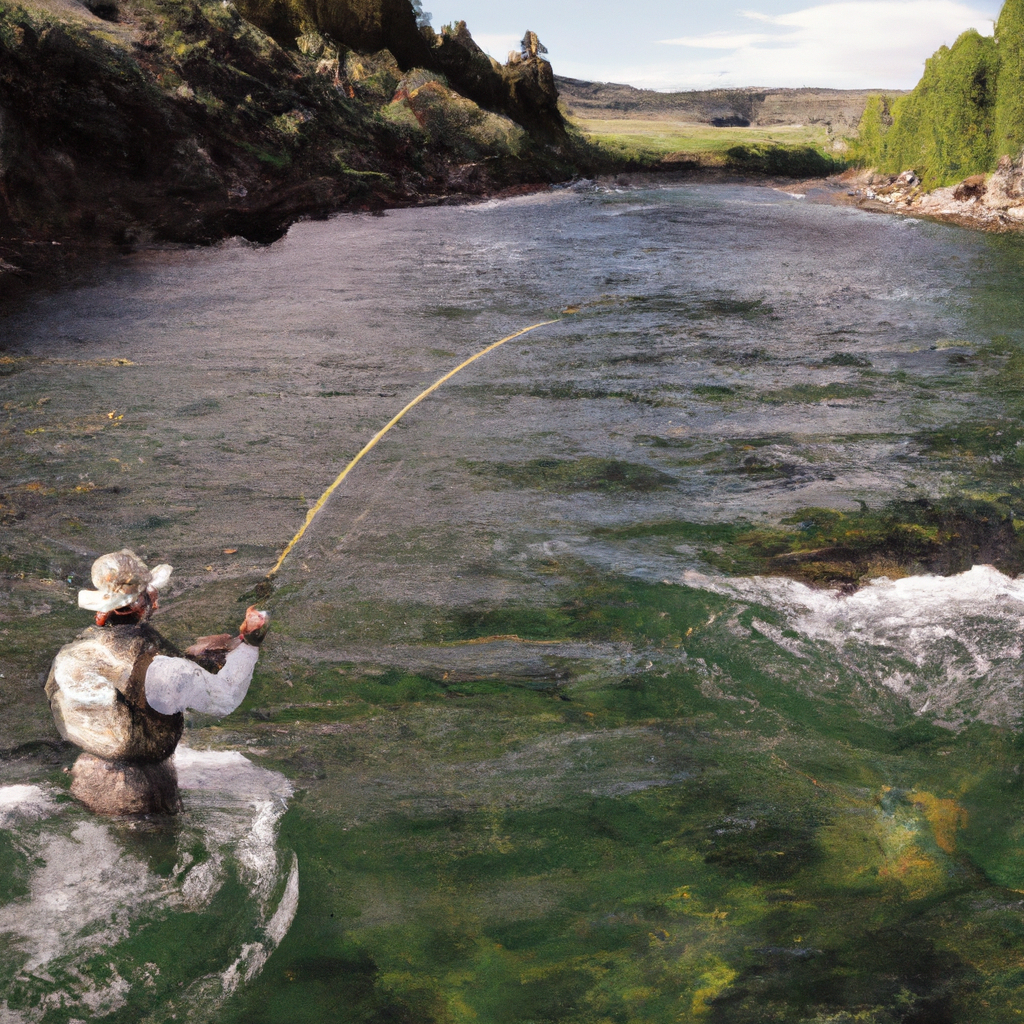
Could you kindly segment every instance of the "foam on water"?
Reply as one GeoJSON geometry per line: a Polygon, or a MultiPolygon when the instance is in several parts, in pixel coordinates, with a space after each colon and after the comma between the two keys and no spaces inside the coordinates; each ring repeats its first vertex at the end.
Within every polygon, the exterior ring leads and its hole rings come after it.
{"type": "Polygon", "coordinates": [[[38,786],[22,784],[0,787],[0,829],[18,820],[29,820],[47,816],[55,810],[56,806],[48,794],[38,786]]]}
{"type": "Polygon", "coordinates": [[[917,713],[931,715],[938,723],[958,726],[971,719],[1009,725],[1020,721],[1022,634],[1024,622],[1024,578],[1012,579],[990,566],[981,565],[951,577],[924,575],[895,580],[878,578],[848,597],[837,590],[816,589],[791,579],[762,577],[730,579],[689,571],[678,581],[686,585],[766,605],[785,613],[789,626],[801,639],[783,636],[783,630],[755,620],[755,629],[791,654],[811,658],[822,646],[842,655],[844,662],[865,676],[907,698],[917,713]]]}
{"type": "Polygon", "coordinates": [[[52,1007],[77,1008],[82,1016],[102,1016],[123,1007],[152,987],[153,973],[167,975],[176,969],[155,948],[144,967],[118,951],[118,944],[178,914],[184,926],[190,916],[205,911],[232,878],[243,885],[248,912],[229,918],[227,933],[208,935],[214,960],[221,949],[227,966],[188,980],[170,1000],[187,1011],[189,1020],[207,1020],[241,982],[254,979],[289,929],[298,905],[299,877],[297,858],[277,850],[277,828],[293,789],[282,775],[258,767],[236,751],[200,751],[180,746],[175,759],[186,810],[177,819],[156,824],[171,837],[177,859],[169,872],[158,871],[143,847],[131,842],[133,831],[150,829],[150,824],[87,816],[76,804],[59,804],[40,786],[23,785],[0,787],[0,826],[10,834],[17,848],[31,852],[25,894],[0,905],[0,934],[5,934],[6,960],[17,962],[16,1001],[0,996],[0,1020],[14,1022],[41,1021],[52,1007]],[[89,964],[100,953],[109,958],[109,975],[102,984],[90,978],[89,964]]]}

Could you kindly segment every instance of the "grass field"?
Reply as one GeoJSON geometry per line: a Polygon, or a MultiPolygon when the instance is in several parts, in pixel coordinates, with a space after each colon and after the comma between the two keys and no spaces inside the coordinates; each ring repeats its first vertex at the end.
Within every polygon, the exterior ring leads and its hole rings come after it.
{"type": "Polygon", "coordinates": [[[828,136],[824,125],[716,128],[711,125],[659,118],[609,118],[605,119],[571,118],[570,120],[589,141],[612,160],[631,162],[641,166],[659,164],[669,156],[689,157],[701,165],[712,167],[726,166],[731,163],[729,151],[741,147],[749,151],[809,149],[821,155],[827,155],[828,136]]]}

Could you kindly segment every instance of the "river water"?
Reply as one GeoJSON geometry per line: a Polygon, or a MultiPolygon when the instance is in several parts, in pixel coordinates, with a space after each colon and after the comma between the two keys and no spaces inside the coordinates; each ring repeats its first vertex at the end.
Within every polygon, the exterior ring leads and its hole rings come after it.
{"type": "Polygon", "coordinates": [[[1011,1021],[1023,987],[1020,630],[1024,591],[1016,532],[1023,527],[1024,245],[1019,240],[861,212],[759,186],[562,190],[508,201],[298,224],[276,245],[137,254],[73,291],[35,297],[2,315],[0,722],[0,929],[7,931],[5,1020],[281,1020],[846,1022],[1011,1021]],[[185,736],[186,811],[177,823],[97,823],[66,800],[71,749],[58,744],[40,686],[53,651],[86,624],[73,602],[95,555],[123,546],[176,568],[155,623],[174,641],[235,627],[250,591],[344,464],[409,399],[468,355],[524,325],[557,319],[476,362],[410,413],[351,474],[286,562],[266,603],[275,619],[247,703],[222,723],[194,717],[185,736]],[[67,884],[103,893],[50,943],[32,925],[63,885],[60,861],[75,844],[114,865],[99,882],[69,859],[67,884]],[[195,765],[220,757],[234,770],[215,798],[195,765]]]}

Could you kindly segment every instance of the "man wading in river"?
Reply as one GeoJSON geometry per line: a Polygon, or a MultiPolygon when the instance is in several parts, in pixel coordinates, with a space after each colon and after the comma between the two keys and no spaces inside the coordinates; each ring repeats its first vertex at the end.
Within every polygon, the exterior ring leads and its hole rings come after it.
{"type": "Polygon", "coordinates": [[[96,622],[56,654],[45,690],[60,734],[85,750],[73,767],[71,792],[94,812],[110,814],[173,813],[180,807],[176,773],[168,761],[182,735],[185,708],[218,716],[230,714],[245,697],[268,624],[268,614],[250,606],[236,638],[226,634],[201,638],[181,656],[147,621],[157,608],[158,588],[164,586],[173,569],[167,564],[150,569],[128,549],[102,556],[91,566],[94,591],[80,590],[79,607],[96,612],[96,622]],[[220,669],[213,674],[203,664],[220,669]]]}

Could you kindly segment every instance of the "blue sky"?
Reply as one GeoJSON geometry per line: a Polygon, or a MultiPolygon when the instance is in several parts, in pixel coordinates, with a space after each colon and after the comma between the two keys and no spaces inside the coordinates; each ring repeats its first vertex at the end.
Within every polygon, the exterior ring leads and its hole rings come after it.
{"type": "Polygon", "coordinates": [[[970,27],[989,35],[1002,2],[987,0],[853,0],[815,4],[802,0],[740,0],[736,6],[696,0],[518,0],[514,3],[497,3],[492,0],[422,0],[435,28],[456,20],[465,20],[476,41],[487,51],[502,61],[528,28],[538,33],[558,74],[589,80],[621,82],[654,89],[681,89],[738,86],[865,88],[911,88],[920,77],[926,57],[970,27]]]}

